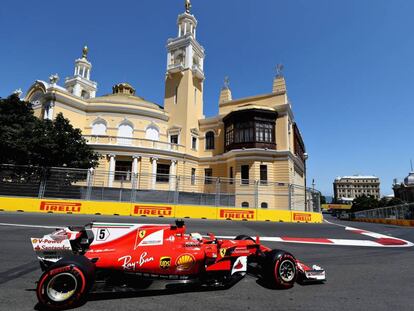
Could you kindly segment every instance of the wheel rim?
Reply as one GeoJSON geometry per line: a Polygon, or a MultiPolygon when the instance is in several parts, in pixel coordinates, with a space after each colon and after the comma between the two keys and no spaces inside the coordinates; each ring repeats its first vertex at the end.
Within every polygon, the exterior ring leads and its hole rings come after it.
{"type": "Polygon", "coordinates": [[[57,302],[61,302],[66,300],[73,296],[77,288],[78,283],[75,276],[70,273],[63,273],[55,275],[48,284],[46,289],[47,295],[52,301],[57,302]]]}
{"type": "Polygon", "coordinates": [[[295,271],[296,269],[294,263],[290,260],[285,260],[281,262],[281,263],[278,270],[280,278],[285,282],[290,282],[294,279],[295,275],[295,271]]]}

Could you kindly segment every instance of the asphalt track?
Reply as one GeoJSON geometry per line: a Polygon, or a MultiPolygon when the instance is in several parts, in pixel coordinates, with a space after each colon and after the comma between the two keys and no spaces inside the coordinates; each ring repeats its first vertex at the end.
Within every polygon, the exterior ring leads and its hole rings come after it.
{"type": "MultiPolygon", "coordinates": [[[[414,279],[414,247],[396,248],[368,247],[262,242],[273,248],[281,248],[293,253],[296,257],[309,264],[317,264],[326,269],[328,281],[321,285],[297,285],[291,290],[276,290],[268,289],[259,284],[255,278],[248,276],[228,290],[174,293],[164,292],[149,292],[130,295],[94,295],[80,310],[221,310],[406,310],[414,310],[414,295],[413,291],[414,279]]],[[[50,232],[51,228],[41,228],[46,226],[82,225],[93,220],[117,222],[172,223],[172,219],[62,215],[44,215],[24,213],[10,213],[0,212],[0,223],[16,224],[41,227],[7,226],[0,224],[0,310],[33,310],[36,303],[35,284],[41,272],[29,241],[29,237],[38,237],[50,232]]],[[[277,237],[284,236],[310,238],[359,239],[370,239],[367,237],[347,231],[343,227],[332,224],[293,224],[283,223],[186,220],[188,231],[202,233],[213,232],[217,235],[232,236],[243,234],[254,236],[277,237]]],[[[339,221],[328,218],[330,221],[414,242],[414,228],[399,227],[390,225],[358,223],[339,221]]]]}

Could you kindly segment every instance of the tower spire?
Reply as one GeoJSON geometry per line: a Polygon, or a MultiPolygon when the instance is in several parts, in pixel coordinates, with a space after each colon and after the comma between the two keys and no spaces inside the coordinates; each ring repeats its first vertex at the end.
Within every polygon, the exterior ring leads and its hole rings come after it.
{"type": "Polygon", "coordinates": [[[82,57],[75,60],[75,66],[74,73],[72,77],[68,77],[65,81],[65,88],[71,93],[76,96],[86,99],[95,97],[97,89],[97,83],[91,80],[91,73],[92,65],[87,58],[89,50],[87,46],[85,45],[82,50],[82,57]]]}

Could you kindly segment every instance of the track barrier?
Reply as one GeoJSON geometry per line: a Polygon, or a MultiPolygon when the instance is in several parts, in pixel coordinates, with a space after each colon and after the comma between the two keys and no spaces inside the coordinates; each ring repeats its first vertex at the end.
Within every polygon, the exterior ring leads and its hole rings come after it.
{"type": "Polygon", "coordinates": [[[376,223],[393,225],[404,226],[414,226],[414,220],[398,219],[388,219],[370,218],[362,218],[358,219],[354,219],[354,221],[365,222],[376,223]]]}
{"type": "Polygon", "coordinates": [[[120,202],[87,201],[81,200],[55,200],[12,197],[0,197],[0,210],[4,211],[69,214],[104,215],[113,215],[143,217],[187,218],[222,220],[247,221],[293,222],[308,223],[321,223],[323,219],[322,213],[284,210],[239,208],[229,207],[196,206],[188,205],[162,204],[147,204],[120,202]]]}

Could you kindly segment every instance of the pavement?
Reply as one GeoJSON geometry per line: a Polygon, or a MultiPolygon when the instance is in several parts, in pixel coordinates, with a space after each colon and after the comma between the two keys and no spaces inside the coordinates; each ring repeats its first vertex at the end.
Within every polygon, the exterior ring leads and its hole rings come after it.
{"type": "MultiPolygon", "coordinates": [[[[375,240],[369,236],[345,230],[346,226],[377,233],[393,238],[414,242],[414,228],[388,225],[339,221],[327,216],[329,223],[317,224],[218,221],[186,219],[187,232],[198,232],[202,234],[209,232],[224,236],[233,236],[244,234],[269,238],[264,244],[272,248],[279,248],[290,252],[305,263],[318,265],[326,269],[328,282],[320,285],[302,285],[296,284],[294,288],[287,290],[272,290],[261,286],[254,277],[248,276],[228,290],[200,291],[178,293],[156,292],[136,293],[132,295],[95,295],[83,306],[76,310],[163,310],[167,309],[184,310],[206,309],[211,310],[317,310],[414,310],[414,297],[412,290],[414,275],[412,268],[414,261],[414,247],[377,247],[284,243],[270,241],[272,237],[284,237],[349,240],[375,240]]],[[[36,303],[35,284],[41,272],[29,240],[30,237],[39,237],[54,230],[43,226],[50,227],[72,225],[82,225],[94,220],[103,222],[172,223],[174,219],[154,218],[137,218],[114,216],[110,217],[100,216],[16,213],[0,212],[0,310],[33,310],[36,303]]]]}

